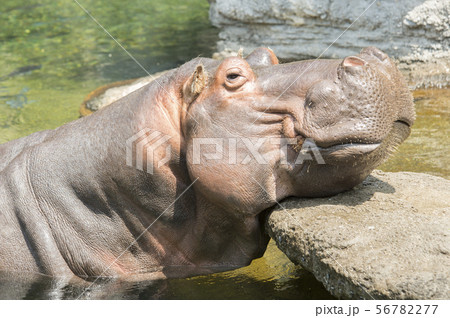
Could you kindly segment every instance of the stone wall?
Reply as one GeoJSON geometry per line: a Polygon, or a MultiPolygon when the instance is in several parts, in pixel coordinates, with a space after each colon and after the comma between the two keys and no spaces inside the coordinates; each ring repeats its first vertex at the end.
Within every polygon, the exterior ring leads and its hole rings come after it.
{"type": "Polygon", "coordinates": [[[376,46],[397,60],[401,69],[412,87],[448,86],[450,82],[450,0],[408,0],[376,1],[370,6],[373,0],[350,0],[346,1],[330,0],[245,0],[210,0],[210,21],[221,30],[218,50],[237,50],[242,46],[246,53],[259,46],[270,46],[279,57],[286,60],[312,58],[341,58],[345,56],[357,54],[363,47],[376,46]]]}

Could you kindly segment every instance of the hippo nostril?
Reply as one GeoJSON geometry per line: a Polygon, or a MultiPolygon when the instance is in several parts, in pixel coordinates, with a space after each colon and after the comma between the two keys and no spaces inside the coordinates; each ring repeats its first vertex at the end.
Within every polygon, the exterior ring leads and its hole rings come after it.
{"type": "Polygon", "coordinates": [[[400,119],[398,120],[397,120],[393,123],[400,123],[405,125],[409,127],[413,126],[412,125],[412,124],[409,120],[405,119],[400,119]]]}

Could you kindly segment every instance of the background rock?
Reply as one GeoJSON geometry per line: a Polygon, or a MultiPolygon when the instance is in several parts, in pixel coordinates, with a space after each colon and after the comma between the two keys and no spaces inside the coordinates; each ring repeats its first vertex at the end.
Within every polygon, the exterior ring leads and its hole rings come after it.
{"type": "Polygon", "coordinates": [[[220,29],[218,51],[229,49],[236,51],[242,46],[247,54],[256,47],[270,46],[280,58],[289,60],[311,58],[341,58],[358,53],[363,47],[376,46],[398,60],[399,66],[413,88],[433,86],[441,87],[450,85],[450,0],[440,0],[377,1],[368,9],[373,0],[351,0],[347,1],[329,0],[251,0],[247,1],[233,0],[210,0],[210,21],[220,29]]]}
{"type": "Polygon", "coordinates": [[[101,86],[88,94],[84,99],[80,106],[79,113],[80,111],[80,116],[87,116],[100,109],[107,106],[123,97],[157,79],[170,70],[159,72],[145,77],[115,82],[101,86]]]}
{"type": "Polygon", "coordinates": [[[311,271],[330,293],[339,298],[356,299],[450,299],[450,180],[424,174],[403,172],[399,173],[386,173],[376,170],[364,183],[347,192],[328,198],[287,200],[270,215],[266,224],[266,229],[277,245],[292,261],[311,271]]]}

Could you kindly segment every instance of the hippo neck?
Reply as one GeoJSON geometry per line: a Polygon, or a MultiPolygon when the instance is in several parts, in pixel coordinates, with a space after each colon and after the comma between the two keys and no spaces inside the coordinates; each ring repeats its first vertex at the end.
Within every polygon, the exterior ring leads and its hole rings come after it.
{"type": "MultiPolygon", "coordinates": [[[[83,174],[88,178],[73,189],[77,197],[89,210],[76,212],[85,214],[84,220],[91,217],[94,224],[96,216],[92,214],[91,210],[117,220],[117,227],[126,227],[127,236],[138,240],[139,252],[125,253],[118,262],[121,268],[132,270],[127,264],[133,263],[134,254],[145,260],[145,264],[174,265],[209,266],[217,264],[229,267],[243,266],[264,251],[267,241],[257,218],[238,219],[234,214],[214,205],[195,191],[195,181],[190,178],[185,159],[183,138],[180,132],[177,105],[164,94],[169,94],[171,99],[176,97],[176,89],[169,74],[158,80],[159,84],[154,82],[99,112],[82,120],[85,127],[96,127],[80,143],[66,142],[74,148],[72,152],[83,152],[89,154],[90,158],[86,158],[84,162],[72,162],[79,168],[89,172],[83,174]],[[170,160],[160,167],[157,162],[153,163],[154,172],[147,171],[147,161],[138,166],[136,156],[136,149],[133,149],[131,162],[127,162],[127,143],[133,136],[146,129],[150,132],[158,131],[157,138],[168,135],[170,139],[155,150],[165,154],[165,146],[170,146],[170,160]],[[247,246],[249,242],[257,242],[256,246],[247,246]],[[247,263],[242,264],[243,254],[247,263]]],[[[70,179],[79,178],[79,174],[75,173],[70,179]]],[[[73,132],[68,132],[64,135],[71,136],[73,132]]],[[[116,251],[110,258],[118,256],[116,251]]],[[[71,213],[69,205],[66,213],[71,213]]],[[[70,125],[60,131],[69,129],[70,125]]],[[[132,141],[136,144],[140,139],[132,141]]]]}

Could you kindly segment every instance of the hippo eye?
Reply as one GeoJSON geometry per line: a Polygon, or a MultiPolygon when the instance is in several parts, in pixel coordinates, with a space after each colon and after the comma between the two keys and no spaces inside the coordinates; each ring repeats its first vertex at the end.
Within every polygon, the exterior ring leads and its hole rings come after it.
{"type": "Polygon", "coordinates": [[[239,68],[230,68],[226,73],[226,77],[225,86],[228,88],[233,90],[238,88],[242,86],[247,80],[247,78],[243,75],[243,71],[239,68]]]}
{"type": "Polygon", "coordinates": [[[227,80],[231,80],[230,81],[237,79],[240,75],[236,73],[231,73],[233,74],[228,74],[227,76],[227,80]]]}

